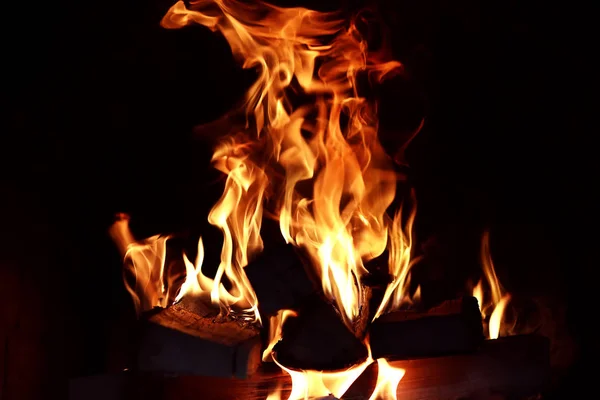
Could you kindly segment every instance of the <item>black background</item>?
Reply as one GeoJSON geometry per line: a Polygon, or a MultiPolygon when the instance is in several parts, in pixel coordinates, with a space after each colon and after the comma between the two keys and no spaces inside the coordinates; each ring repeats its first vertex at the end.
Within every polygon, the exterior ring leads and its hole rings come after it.
{"type": "MultiPolygon", "coordinates": [[[[46,355],[50,380],[101,372],[106,369],[108,350],[118,322],[133,319],[130,301],[122,285],[119,257],[105,232],[115,211],[131,212],[139,236],[187,229],[202,222],[221,189],[216,174],[209,168],[210,146],[191,139],[192,126],[218,118],[242,95],[253,76],[237,67],[223,38],[200,27],[169,32],[158,25],[170,4],[169,0],[107,2],[15,4],[6,13],[3,38],[4,93],[8,114],[3,143],[3,259],[18,260],[19,273],[30,277],[38,293],[36,305],[52,348],[46,355]]],[[[423,113],[426,125],[409,147],[407,158],[418,201],[416,236],[421,245],[435,236],[450,265],[477,262],[480,232],[490,227],[495,261],[505,287],[533,294],[551,294],[567,306],[571,334],[579,341],[583,340],[582,317],[595,298],[585,291],[591,259],[585,257],[591,241],[591,200],[592,130],[588,125],[590,108],[586,94],[591,89],[587,13],[574,3],[552,5],[539,1],[400,1],[379,1],[377,5],[391,31],[394,55],[406,65],[406,91],[393,96],[387,112],[411,122],[423,113]]],[[[340,1],[326,8],[358,9],[362,2],[340,1]]]]}

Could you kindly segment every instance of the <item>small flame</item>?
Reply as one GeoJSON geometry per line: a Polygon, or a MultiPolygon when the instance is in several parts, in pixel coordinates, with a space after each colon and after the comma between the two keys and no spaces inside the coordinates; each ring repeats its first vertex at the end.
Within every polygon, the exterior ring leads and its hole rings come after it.
{"type": "Polygon", "coordinates": [[[397,400],[397,395],[398,386],[405,373],[405,369],[392,367],[385,359],[381,358],[377,360],[378,366],[378,374],[376,386],[374,391],[368,400],[397,400]]]}
{"type": "Polygon", "coordinates": [[[296,311],[283,309],[278,311],[278,313],[270,318],[269,331],[269,343],[267,347],[263,352],[262,360],[267,361],[271,358],[271,354],[275,345],[282,339],[282,334],[283,326],[288,317],[295,317],[298,315],[296,311]]]}
{"type": "Polygon", "coordinates": [[[220,228],[225,236],[221,252],[221,262],[215,276],[215,284],[211,292],[211,297],[213,304],[224,304],[220,299],[220,285],[223,275],[227,277],[232,285],[231,291],[237,294],[239,307],[253,310],[256,319],[261,320],[258,312],[256,295],[243,269],[248,264],[249,258],[263,250],[263,243],[260,234],[263,208],[262,203],[265,189],[268,181],[264,172],[250,161],[247,146],[234,142],[224,143],[213,154],[213,163],[216,167],[227,175],[224,192],[220,199],[211,210],[208,219],[210,223],[220,228]]]}
{"type": "Polygon", "coordinates": [[[510,299],[510,294],[506,293],[502,287],[496,274],[490,250],[489,234],[486,230],[482,236],[481,247],[481,265],[483,270],[483,274],[491,297],[490,301],[485,302],[483,279],[479,281],[473,290],[473,296],[477,299],[487,333],[488,339],[496,339],[499,337],[506,307],[510,299]],[[486,322],[489,315],[489,322],[486,322]]]}
{"type": "Polygon", "coordinates": [[[129,217],[121,213],[109,232],[124,257],[125,273],[133,275],[133,281],[125,277],[125,285],[132,297],[138,314],[156,307],[165,308],[187,297],[193,298],[206,303],[212,303],[215,308],[228,311],[235,310],[255,314],[249,319],[260,321],[256,308],[256,301],[250,307],[247,299],[252,297],[254,293],[250,287],[241,287],[235,284],[238,277],[232,274],[231,270],[224,270],[220,265],[217,275],[226,276],[233,282],[232,286],[228,291],[220,280],[210,278],[204,275],[202,271],[204,256],[203,238],[199,238],[197,255],[194,264],[189,260],[186,254],[182,254],[185,267],[185,280],[179,287],[175,283],[179,275],[170,271],[167,266],[166,257],[167,241],[172,237],[168,236],[154,236],[141,241],[136,241],[129,227],[129,217]]]}
{"type": "Polygon", "coordinates": [[[496,339],[499,337],[501,325],[503,322],[505,308],[508,303],[510,299],[510,294],[505,294],[495,306],[490,317],[489,324],[489,339],[496,339]]]}
{"type": "Polygon", "coordinates": [[[108,231],[124,260],[124,279],[126,288],[132,297],[135,308],[138,313],[149,310],[155,307],[165,307],[174,299],[175,295],[171,289],[171,285],[165,283],[166,242],[170,237],[157,235],[138,242],[131,232],[129,226],[130,219],[128,215],[121,213],[116,215],[115,221],[108,231]],[[129,273],[133,277],[127,276],[129,273]]]}
{"type": "MultiPolygon", "coordinates": [[[[366,360],[346,370],[331,372],[308,370],[292,370],[279,363],[275,356],[273,359],[277,365],[291,377],[292,387],[288,400],[305,400],[341,398],[356,380],[373,361],[368,335],[365,340],[368,352],[366,360]]],[[[378,367],[378,374],[376,386],[369,400],[386,399],[396,399],[398,385],[405,373],[404,369],[391,366],[384,358],[377,359],[378,367]]],[[[281,400],[283,389],[281,384],[268,394],[267,400],[281,400]]]]}
{"type": "Polygon", "coordinates": [[[402,226],[402,206],[396,214],[390,229],[389,258],[389,271],[393,279],[386,289],[381,303],[373,319],[377,318],[387,311],[392,311],[398,309],[404,304],[419,301],[421,295],[420,286],[418,286],[416,292],[411,298],[408,292],[410,281],[410,270],[416,259],[411,260],[412,238],[412,229],[416,212],[416,206],[412,210],[403,231],[402,226]]]}

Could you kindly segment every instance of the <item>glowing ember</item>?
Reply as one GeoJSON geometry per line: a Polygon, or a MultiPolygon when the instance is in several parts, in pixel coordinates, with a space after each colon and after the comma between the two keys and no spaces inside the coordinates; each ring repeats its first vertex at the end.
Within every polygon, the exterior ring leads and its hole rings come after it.
{"type": "Polygon", "coordinates": [[[483,279],[481,279],[473,290],[473,296],[477,298],[484,321],[484,327],[487,327],[486,331],[488,339],[495,339],[499,337],[505,309],[510,299],[510,294],[506,293],[502,287],[497,277],[491,255],[489,240],[489,232],[486,231],[482,236],[481,249],[481,263],[485,280],[491,296],[489,300],[484,300],[483,279]]]}

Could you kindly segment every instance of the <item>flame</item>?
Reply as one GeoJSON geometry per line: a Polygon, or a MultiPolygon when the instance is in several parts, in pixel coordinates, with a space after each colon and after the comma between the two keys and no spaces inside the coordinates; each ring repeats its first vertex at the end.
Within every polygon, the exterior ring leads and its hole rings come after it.
{"type": "Polygon", "coordinates": [[[249,146],[232,141],[223,143],[215,152],[212,160],[216,168],[227,174],[227,178],[223,194],[211,211],[208,218],[209,222],[222,230],[224,238],[221,254],[221,262],[215,276],[215,284],[211,292],[211,297],[213,304],[224,304],[220,299],[220,283],[224,275],[228,278],[232,285],[232,291],[238,294],[239,306],[253,311],[256,319],[260,320],[257,307],[257,299],[254,291],[243,269],[248,263],[249,258],[263,250],[263,243],[260,234],[263,209],[262,202],[268,180],[264,172],[249,159],[249,146]]]}
{"type": "Polygon", "coordinates": [[[505,292],[499,281],[495,271],[494,264],[491,256],[489,238],[489,232],[486,230],[482,236],[480,255],[484,278],[479,281],[473,290],[473,295],[478,301],[481,313],[484,320],[484,326],[487,330],[487,337],[490,339],[495,339],[499,337],[506,307],[510,299],[510,294],[505,292]],[[484,296],[484,290],[483,279],[485,279],[491,298],[486,302],[484,296]],[[489,315],[489,322],[486,322],[489,315]]]}
{"type": "MultiPolygon", "coordinates": [[[[287,400],[306,400],[320,398],[341,398],[354,382],[365,370],[373,361],[368,335],[363,339],[368,351],[368,357],[361,363],[353,366],[345,370],[335,371],[299,370],[293,370],[286,367],[279,362],[274,353],[272,359],[277,365],[291,377],[292,383],[291,392],[287,400]]],[[[280,385],[268,394],[267,400],[281,400],[282,386],[280,385]]],[[[281,318],[275,321],[281,321],[281,318]]]]}
{"type": "Polygon", "coordinates": [[[389,270],[393,280],[387,287],[380,305],[374,317],[376,319],[387,310],[390,311],[397,309],[404,304],[420,300],[421,294],[420,285],[411,299],[408,292],[410,281],[410,270],[412,266],[417,259],[411,259],[412,237],[412,228],[416,212],[416,207],[413,208],[403,231],[402,228],[402,206],[394,217],[390,232],[389,257],[389,270]]]}
{"type": "Polygon", "coordinates": [[[278,311],[278,313],[270,318],[269,331],[269,343],[267,347],[263,352],[262,360],[265,361],[269,360],[274,347],[282,338],[282,332],[283,326],[287,318],[291,317],[295,317],[298,315],[296,311],[283,309],[278,311]]]}
{"type": "MultiPolygon", "coordinates": [[[[231,288],[227,289],[221,281],[207,277],[202,271],[204,256],[203,238],[199,238],[197,255],[194,264],[189,260],[186,254],[182,254],[185,267],[185,281],[178,286],[174,283],[180,275],[169,271],[166,260],[167,241],[172,237],[156,235],[141,241],[136,241],[129,227],[129,216],[119,213],[118,218],[110,228],[109,232],[124,258],[125,274],[133,274],[133,279],[125,279],[126,288],[131,295],[138,314],[156,307],[166,308],[171,304],[178,302],[185,297],[189,297],[205,303],[212,303],[215,308],[229,312],[233,310],[254,313],[246,319],[260,321],[256,309],[252,307],[247,307],[247,292],[245,287],[240,288],[233,279],[231,288]]],[[[226,277],[229,271],[224,271],[226,277]]]]}
{"type": "Polygon", "coordinates": [[[278,383],[275,389],[268,394],[266,398],[266,400],[282,400],[281,394],[282,392],[283,385],[280,383],[278,383]]]}
{"type": "Polygon", "coordinates": [[[124,279],[126,288],[132,297],[135,308],[138,313],[157,307],[166,307],[174,296],[170,286],[165,282],[166,243],[169,237],[156,235],[141,241],[137,241],[131,232],[129,226],[129,216],[122,213],[116,215],[115,221],[108,231],[119,251],[124,258],[124,279]],[[134,275],[132,280],[127,274],[134,275]]]}
{"type": "MultiPolygon", "coordinates": [[[[209,222],[221,229],[224,237],[220,264],[213,281],[202,273],[203,248],[201,239],[195,264],[184,255],[185,279],[175,300],[188,296],[209,297],[213,305],[226,312],[234,305],[254,312],[258,321],[257,300],[243,268],[264,247],[260,233],[263,214],[277,219],[283,239],[303,251],[320,280],[324,294],[336,305],[344,322],[351,329],[364,306],[361,279],[368,272],[364,264],[389,250],[389,269],[394,278],[387,290],[378,314],[398,306],[407,298],[412,240],[411,231],[415,213],[413,209],[404,227],[401,208],[392,219],[387,212],[395,197],[398,174],[378,139],[377,104],[358,93],[357,83],[360,73],[377,83],[401,68],[401,64],[370,51],[354,23],[347,24],[334,13],[323,13],[301,8],[282,8],[260,2],[250,4],[235,0],[190,0],[187,7],[182,0],[173,5],[162,20],[162,27],[179,28],[189,24],[199,24],[222,34],[230,45],[233,54],[243,67],[256,69],[259,77],[246,93],[243,106],[247,119],[246,128],[228,134],[216,148],[212,160],[214,166],[226,175],[224,192],[209,214],[209,222]],[[221,282],[225,276],[232,287],[226,290],[221,282]]],[[[293,380],[291,399],[333,395],[339,398],[373,360],[369,358],[343,372],[295,371],[277,363],[293,380]]],[[[271,321],[270,343],[263,355],[266,359],[279,339],[285,318],[295,314],[284,310],[271,321]]],[[[164,251],[154,257],[146,270],[165,274],[164,251]]],[[[161,291],[154,288],[144,295],[152,299],[161,291]]],[[[160,281],[149,279],[151,286],[160,281]]],[[[129,259],[138,259],[129,251],[129,259]]],[[[166,238],[155,243],[165,244],[166,238]]]]}
{"type": "Polygon", "coordinates": [[[369,399],[370,400],[397,400],[397,389],[399,384],[405,373],[405,369],[392,367],[385,359],[381,358],[377,360],[378,366],[378,375],[375,389],[369,399]]]}
{"type": "Polygon", "coordinates": [[[500,328],[503,321],[504,313],[507,304],[510,299],[510,295],[507,294],[501,298],[501,299],[495,306],[490,317],[489,324],[489,339],[498,339],[500,332],[500,328]]]}
{"type": "MultiPolygon", "coordinates": [[[[346,370],[333,372],[329,372],[309,370],[302,370],[298,371],[287,368],[278,362],[276,357],[273,358],[277,365],[291,377],[293,387],[287,400],[297,400],[323,398],[341,398],[356,380],[373,361],[369,350],[369,356],[365,361],[346,370]]],[[[378,367],[378,374],[375,388],[368,400],[389,399],[397,399],[398,386],[405,373],[404,369],[391,366],[384,358],[377,359],[378,367]]],[[[281,400],[283,389],[281,384],[268,395],[267,400],[281,400]]]]}
{"type": "MultiPolygon", "coordinates": [[[[368,335],[365,340],[368,352],[368,356],[364,361],[345,370],[337,371],[292,370],[279,363],[274,354],[273,359],[277,365],[291,377],[292,387],[288,400],[301,400],[333,398],[341,398],[356,380],[373,361],[368,335]]],[[[396,399],[398,385],[405,373],[404,369],[391,366],[384,358],[377,359],[378,367],[378,374],[376,386],[369,400],[386,399],[396,399]]],[[[267,400],[282,400],[283,386],[280,384],[268,394],[267,400]]]]}

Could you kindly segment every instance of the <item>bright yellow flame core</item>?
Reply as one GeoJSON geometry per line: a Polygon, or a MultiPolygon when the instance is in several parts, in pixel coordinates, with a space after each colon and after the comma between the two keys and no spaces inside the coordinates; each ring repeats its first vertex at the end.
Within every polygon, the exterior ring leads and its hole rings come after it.
{"type": "Polygon", "coordinates": [[[492,339],[497,339],[500,335],[502,325],[506,308],[510,300],[510,294],[505,292],[500,283],[497,276],[491,255],[490,248],[489,232],[487,231],[482,235],[481,246],[481,265],[483,270],[484,278],[480,280],[473,290],[473,296],[477,299],[484,322],[487,338],[492,339]],[[484,279],[488,288],[491,299],[486,301],[484,287],[483,283],[484,279]],[[489,321],[486,320],[489,315],[489,321]]]}

